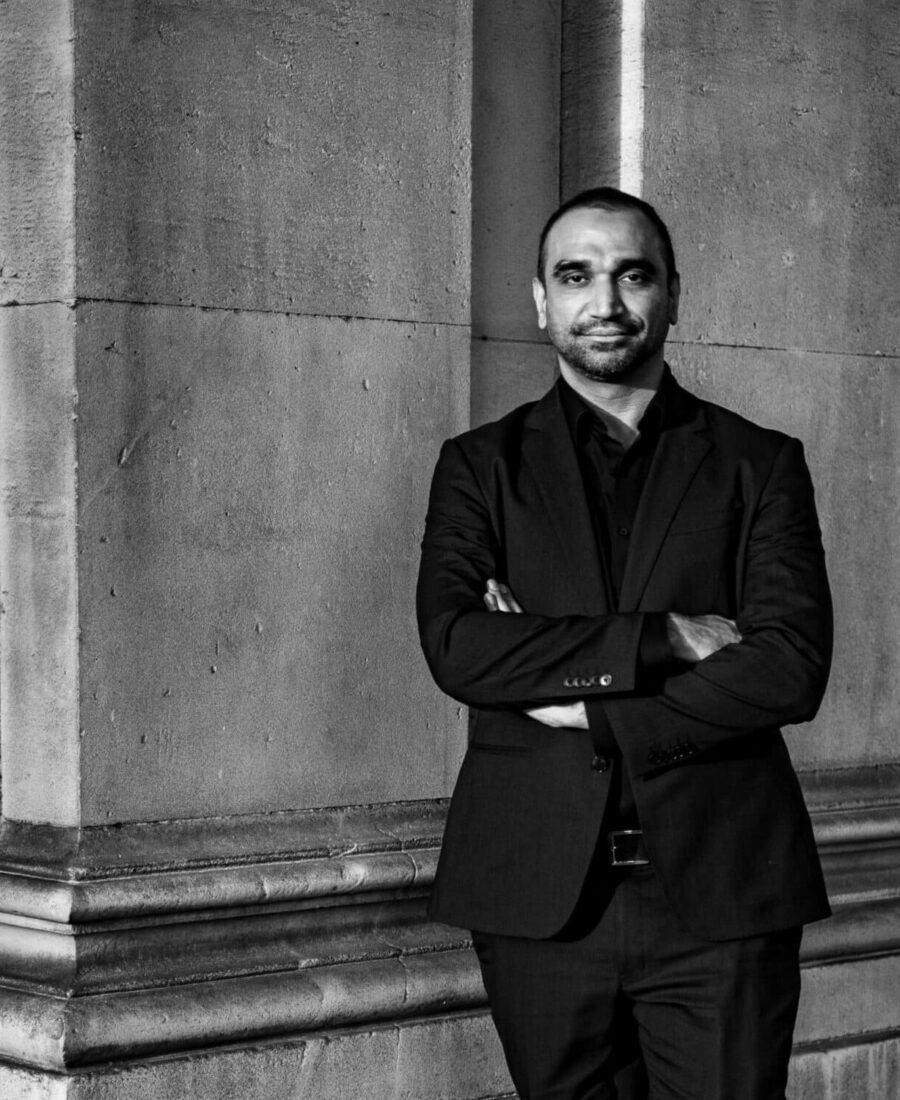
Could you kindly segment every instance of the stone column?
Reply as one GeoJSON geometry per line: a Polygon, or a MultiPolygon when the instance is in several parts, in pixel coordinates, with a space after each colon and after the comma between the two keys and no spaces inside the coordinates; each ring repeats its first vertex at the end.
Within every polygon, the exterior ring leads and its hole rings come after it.
{"type": "Polygon", "coordinates": [[[464,936],[427,923],[423,903],[465,737],[465,715],[431,685],[417,646],[412,595],[428,482],[440,441],[468,424],[471,20],[469,0],[439,5],[234,0],[186,5],[165,0],[11,0],[0,7],[0,586],[0,717],[3,805],[0,850],[0,1093],[5,1097],[254,1097],[363,1095],[447,1095],[483,1096],[498,1063],[482,1016],[437,1016],[484,1000],[464,936]]]}

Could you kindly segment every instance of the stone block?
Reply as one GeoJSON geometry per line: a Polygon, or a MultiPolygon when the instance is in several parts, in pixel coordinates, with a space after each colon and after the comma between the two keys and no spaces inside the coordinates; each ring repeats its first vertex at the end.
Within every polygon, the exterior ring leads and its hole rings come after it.
{"type": "Polygon", "coordinates": [[[900,34],[894,0],[772,3],[766,4],[670,3],[666,0],[648,0],[645,9],[645,196],[657,205],[672,228],[684,290],[680,338],[707,343],[876,355],[900,350],[900,239],[897,234],[896,135],[900,118],[900,34]]]}
{"type": "Polygon", "coordinates": [[[787,1094],[790,1100],[887,1100],[900,1094],[900,1039],[894,1036],[825,1050],[803,1050],[795,1052],[791,1064],[787,1094]]]}
{"type": "Polygon", "coordinates": [[[348,316],[468,323],[471,11],[468,0],[438,6],[415,0],[388,11],[374,0],[338,5],[320,0],[299,5],[286,0],[181,3],[174,0],[89,0],[76,6],[75,115],[80,136],[78,166],[79,297],[348,316]]]}
{"type": "Polygon", "coordinates": [[[81,720],[85,823],[187,817],[435,797],[448,794],[461,758],[466,726],[459,706],[437,693],[424,666],[414,620],[413,593],[430,476],[440,440],[464,428],[469,334],[463,327],[316,319],[276,315],[104,305],[78,309],[81,720]]]}
{"type": "Polygon", "coordinates": [[[12,1100],[132,1100],[190,1098],[194,1100],[352,1100],[484,1100],[513,1096],[498,1040],[485,1012],[431,1018],[351,1031],[327,1031],[300,1039],[282,1040],[243,1048],[201,1052],[185,1057],[131,1065],[112,1070],[87,1071],[67,1078],[25,1072],[0,1063],[0,1092],[12,1100]],[[18,1087],[27,1082],[32,1092],[1,1091],[10,1085],[18,1087]]]}
{"type": "Polygon", "coordinates": [[[900,1034],[900,1000],[896,994],[900,977],[900,954],[865,958],[851,958],[824,965],[807,967],[803,972],[803,988],[794,1041],[801,1046],[813,1043],[823,1046],[837,1047],[850,1044],[867,1035],[900,1034]]]}
{"type": "Polygon", "coordinates": [[[15,302],[43,302],[71,298],[74,292],[75,251],[74,196],[75,155],[78,132],[72,121],[72,87],[74,67],[72,0],[21,0],[0,6],[0,196],[0,305],[15,302]]]}
{"type": "Polygon", "coordinates": [[[0,309],[0,565],[3,613],[0,617],[0,723],[3,740],[3,810],[6,817],[66,824],[77,823],[80,805],[77,653],[78,623],[76,563],[77,541],[75,501],[76,457],[76,409],[73,313],[63,304],[37,306],[12,306],[0,309]]]}

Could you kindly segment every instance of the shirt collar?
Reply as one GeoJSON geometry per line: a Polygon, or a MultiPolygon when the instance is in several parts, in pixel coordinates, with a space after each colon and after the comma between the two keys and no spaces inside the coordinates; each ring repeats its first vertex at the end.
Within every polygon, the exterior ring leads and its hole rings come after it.
{"type": "MultiPolygon", "coordinates": [[[[595,422],[603,423],[594,410],[561,376],[557,384],[564,413],[575,447],[581,447],[589,436],[595,422]]],[[[659,434],[668,423],[667,395],[674,384],[668,366],[666,366],[659,388],[648,405],[638,425],[639,436],[645,440],[659,434]]]]}

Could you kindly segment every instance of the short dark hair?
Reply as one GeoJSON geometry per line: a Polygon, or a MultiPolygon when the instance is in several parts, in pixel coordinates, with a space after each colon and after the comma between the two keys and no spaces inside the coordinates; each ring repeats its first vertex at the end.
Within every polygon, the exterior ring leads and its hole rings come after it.
{"type": "Polygon", "coordinates": [[[612,187],[604,186],[582,191],[563,203],[548,219],[541,233],[539,244],[537,276],[541,283],[545,285],[546,243],[549,232],[560,218],[573,209],[590,208],[609,210],[637,210],[649,220],[659,236],[666,264],[669,284],[678,275],[673,246],[668,228],[653,206],[638,197],[612,187]]]}

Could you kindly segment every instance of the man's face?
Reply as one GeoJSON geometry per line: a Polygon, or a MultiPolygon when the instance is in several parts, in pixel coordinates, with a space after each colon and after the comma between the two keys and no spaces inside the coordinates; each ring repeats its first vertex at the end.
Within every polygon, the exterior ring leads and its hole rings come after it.
{"type": "Polygon", "coordinates": [[[677,276],[670,284],[661,242],[654,226],[640,211],[576,208],[563,215],[550,230],[546,243],[545,285],[535,278],[533,288],[539,327],[545,328],[559,356],[564,375],[566,366],[592,382],[631,382],[662,366],[663,348],[669,326],[676,322],[679,293],[677,276]]]}

